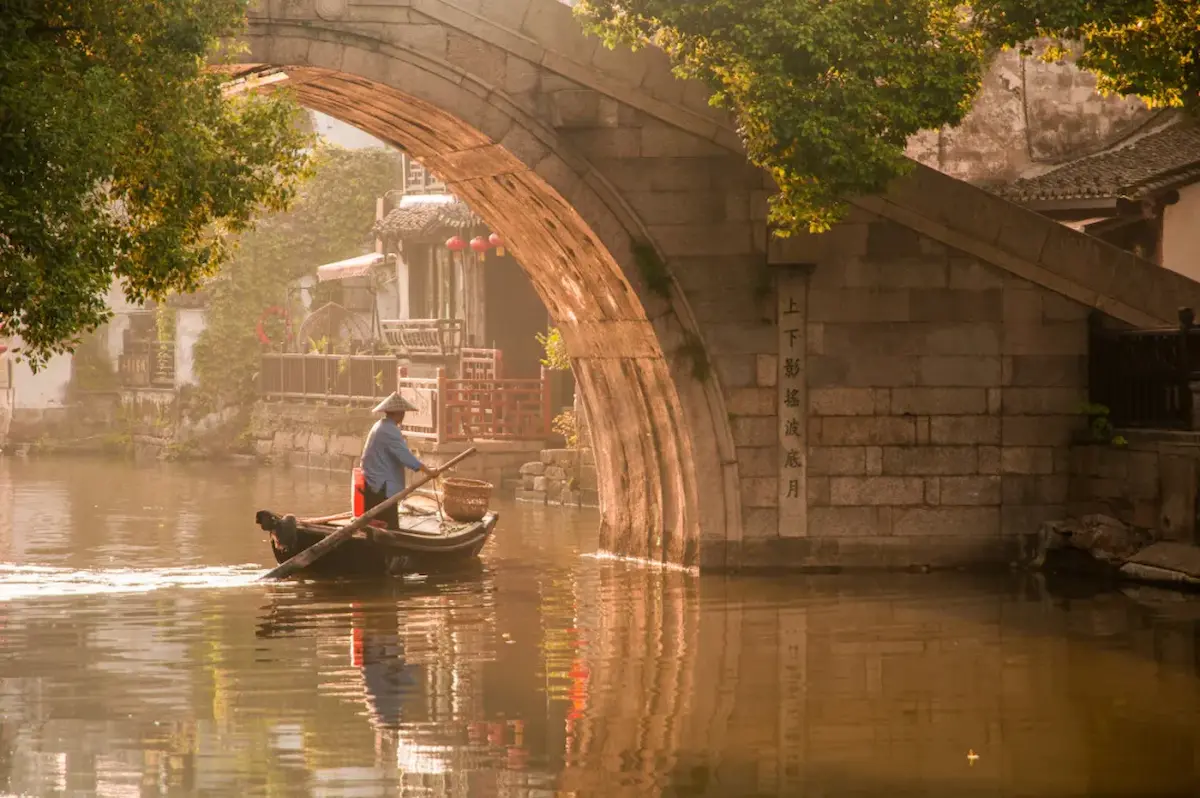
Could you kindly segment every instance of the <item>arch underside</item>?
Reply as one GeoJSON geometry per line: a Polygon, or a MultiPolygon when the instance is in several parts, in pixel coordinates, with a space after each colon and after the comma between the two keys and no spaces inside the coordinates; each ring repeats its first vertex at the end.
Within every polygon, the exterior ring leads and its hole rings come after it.
{"type": "MultiPolygon", "coordinates": [[[[634,272],[631,242],[644,238],[634,218],[603,192],[578,158],[546,141],[546,130],[533,130],[502,106],[486,108],[496,127],[489,136],[449,111],[385,83],[343,71],[263,60],[258,62],[284,68],[289,77],[286,85],[303,105],[339,119],[410,153],[444,178],[452,190],[505,239],[564,336],[590,425],[599,478],[603,548],[617,554],[698,566],[701,537],[724,538],[730,521],[739,522],[738,496],[722,468],[731,455],[721,453],[721,434],[728,438],[727,422],[716,386],[702,387],[689,375],[690,368],[665,355],[664,335],[679,340],[681,320],[673,313],[649,321],[643,302],[629,279],[634,272]]],[[[463,88],[463,100],[477,107],[478,98],[463,88]]]]}

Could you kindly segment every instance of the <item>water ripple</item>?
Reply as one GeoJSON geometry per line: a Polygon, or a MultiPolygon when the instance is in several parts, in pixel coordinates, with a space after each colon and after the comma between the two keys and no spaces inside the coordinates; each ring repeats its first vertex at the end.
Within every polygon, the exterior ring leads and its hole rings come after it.
{"type": "Polygon", "coordinates": [[[265,571],[261,566],[254,564],[235,566],[199,566],[151,569],[131,568],[78,569],[0,563],[0,602],[39,597],[62,596],[81,596],[118,593],[142,593],[169,588],[228,588],[245,587],[256,584],[265,571]]]}
{"type": "Polygon", "coordinates": [[[823,795],[958,798],[1199,795],[1200,616],[1195,599],[1082,591],[1064,599],[1018,577],[889,575],[755,578],[705,576],[597,555],[596,515],[500,502],[501,522],[478,571],[464,576],[381,582],[260,582],[270,552],[251,520],[258,507],[326,510],[345,500],[345,479],[306,472],[0,460],[0,717],[0,795],[289,796],[666,796],[823,795]]]}

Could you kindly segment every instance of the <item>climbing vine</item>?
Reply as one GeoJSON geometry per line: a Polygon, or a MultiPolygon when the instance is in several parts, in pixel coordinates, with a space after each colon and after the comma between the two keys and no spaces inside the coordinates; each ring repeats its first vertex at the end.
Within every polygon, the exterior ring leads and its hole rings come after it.
{"type": "MultiPolygon", "coordinates": [[[[259,322],[270,346],[277,349],[287,341],[289,321],[301,311],[298,291],[289,292],[289,285],[302,276],[315,274],[318,265],[364,253],[371,247],[376,198],[400,184],[400,159],[392,150],[348,150],[322,144],[314,156],[314,176],[303,186],[292,210],[260,220],[255,230],[240,237],[236,253],[218,275],[205,286],[210,296],[206,327],[196,343],[195,367],[198,383],[196,399],[204,410],[248,402],[256,396],[260,357],[265,347],[259,336],[259,322]]],[[[295,319],[291,329],[298,328],[299,319],[295,319]]]]}

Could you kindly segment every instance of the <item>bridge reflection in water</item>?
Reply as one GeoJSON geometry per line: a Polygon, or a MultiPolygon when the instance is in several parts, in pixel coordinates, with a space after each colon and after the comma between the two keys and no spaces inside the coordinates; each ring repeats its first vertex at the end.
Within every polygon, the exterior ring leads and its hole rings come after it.
{"type": "Polygon", "coordinates": [[[1199,787],[1198,604],[1151,592],[1094,594],[1016,577],[890,575],[752,579],[705,577],[579,557],[593,546],[595,517],[505,504],[501,529],[478,572],[448,579],[378,585],[256,584],[227,563],[265,562],[263,543],[245,521],[257,506],[340,500],[344,481],[311,474],[0,460],[0,543],[10,564],[0,583],[0,794],[140,795],[719,796],[769,795],[962,796],[1187,795],[1199,787]],[[191,540],[165,552],[160,525],[173,523],[191,540]],[[149,486],[153,500],[112,489],[112,484],[149,486]],[[224,587],[196,587],[200,573],[224,587]]]}

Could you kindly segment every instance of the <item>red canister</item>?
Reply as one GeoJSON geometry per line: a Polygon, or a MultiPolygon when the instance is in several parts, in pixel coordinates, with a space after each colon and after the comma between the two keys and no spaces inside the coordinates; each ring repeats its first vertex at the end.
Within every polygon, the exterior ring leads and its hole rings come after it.
{"type": "Polygon", "coordinates": [[[359,517],[365,513],[365,491],[366,485],[364,471],[359,467],[355,467],[352,472],[352,511],[354,517],[359,517]]]}

